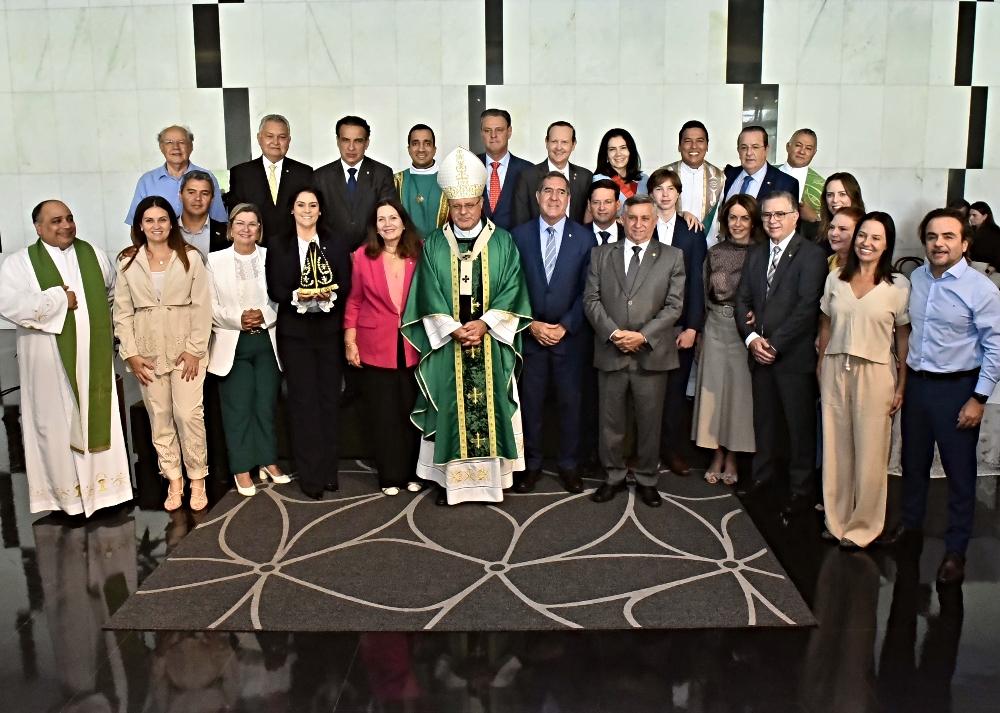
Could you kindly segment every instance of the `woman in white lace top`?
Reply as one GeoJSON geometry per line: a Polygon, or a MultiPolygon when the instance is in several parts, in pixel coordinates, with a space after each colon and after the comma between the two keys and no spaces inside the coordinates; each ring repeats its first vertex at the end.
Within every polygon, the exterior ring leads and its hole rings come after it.
{"type": "Polygon", "coordinates": [[[289,479],[277,466],[277,444],[274,414],[281,377],[275,342],[276,305],[268,300],[265,278],[266,249],[258,245],[262,234],[261,214],[255,205],[245,203],[236,206],[230,213],[227,235],[233,246],[209,254],[209,266],[212,272],[213,334],[208,371],[220,377],[220,393],[230,465],[239,492],[248,497],[256,493],[250,470],[258,468],[261,481],[271,478],[275,483],[288,483],[289,479]]]}

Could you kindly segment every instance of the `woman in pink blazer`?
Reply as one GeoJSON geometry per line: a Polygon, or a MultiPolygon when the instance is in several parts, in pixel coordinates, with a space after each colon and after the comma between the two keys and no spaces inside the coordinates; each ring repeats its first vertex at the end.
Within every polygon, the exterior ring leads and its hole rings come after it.
{"type": "Polygon", "coordinates": [[[394,197],[379,201],[370,219],[367,240],[353,255],[352,289],[345,305],[344,338],[348,363],[361,370],[361,386],[366,432],[371,435],[380,486],[386,495],[397,495],[404,485],[412,492],[420,491],[421,485],[415,474],[419,436],[409,417],[416,400],[417,386],[414,372],[420,354],[402,338],[400,326],[414,270],[422,249],[419,233],[398,199],[394,197]]]}

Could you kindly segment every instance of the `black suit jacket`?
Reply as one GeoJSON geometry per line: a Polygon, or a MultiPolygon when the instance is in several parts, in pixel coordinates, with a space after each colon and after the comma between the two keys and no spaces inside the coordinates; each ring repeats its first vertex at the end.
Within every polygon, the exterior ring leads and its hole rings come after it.
{"type": "Polygon", "coordinates": [[[283,162],[278,187],[277,203],[272,201],[265,168],[263,157],[239,164],[230,169],[230,188],[226,196],[226,209],[230,211],[239,203],[251,203],[261,211],[263,223],[262,243],[266,248],[273,237],[290,234],[293,229],[294,222],[291,216],[291,197],[299,190],[310,186],[313,178],[313,168],[286,156],[283,162]]]}
{"type": "MultiPolygon", "coordinates": [[[[529,161],[510,154],[507,169],[502,188],[495,210],[490,210],[488,196],[484,193],[484,214],[496,225],[509,231],[516,225],[511,223],[511,214],[517,178],[522,171],[533,166],[529,161]]],[[[489,177],[492,172],[491,162],[486,153],[478,154],[479,159],[483,162],[487,169],[487,187],[489,184],[489,177]]]]}
{"type": "Polygon", "coordinates": [[[227,236],[228,224],[210,219],[210,240],[209,251],[214,252],[228,248],[230,244],[227,236]]]}
{"type": "MultiPolygon", "coordinates": [[[[675,325],[683,329],[693,329],[699,332],[703,331],[705,319],[705,302],[703,269],[707,248],[704,230],[692,231],[684,220],[677,215],[671,244],[683,252],[686,279],[683,310],[675,325]]],[[[658,239],[658,231],[653,237],[658,239]]]]}
{"type": "MultiPolygon", "coordinates": [[[[521,170],[516,183],[511,214],[511,224],[515,227],[539,216],[539,209],[535,195],[544,176],[549,173],[548,160],[521,170]]],[[[568,216],[570,220],[582,224],[586,211],[588,195],[593,178],[593,173],[587,169],[568,163],[570,178],[570,203],[568,216]]]]}
{"type": "MultiPolygon", "coordinates": [[[[763,183],[757,195],[758,205],[771,192],[781,190],[789,192],[796,198],[795,205],[797,210],[799,191],[799,184],[797,179],[772,165],[768,164],[763,183]]],[[[740,165],[735,166],[727,165],[724,171],[726,178],[725,189],[723,195],[723,201],[729,194],[730,189],[743,169],[740,165]]]]}
{"type": "Polygon", "coordinates": [[[368,222],[378,200],[398,197],[394,186],[391,168],[366,156],[360,164],[356,189],[353,198],[349,195],[343,164],[340,159],[314,170],[314,183],[323,194],[326,226],[336,240],[344,244],[350,253],[366,240],[368,222]]]}
{"type": "Polygon", "coordinates": [[[320,233],[320,244],[333,271],[337,297],[329,313],[311,312],[300,314],[291,302],[294,293],[300,285],[301,270],[298,249],[298,239],[294,233],[288,233],[273,240],[268,248],[265,271],[268,295],[278,306],[276,326],[278,337],[287,336],[302,338],[339,335],[343,328],[344,309],[351,287],[352,267],[350,254],[342,242],[333,238],[328,232],[320,233]]]}
{"type": "MultiPolygon", "coordinates": [[[[734,317],[739,333],[744,341],[752,331],[767,339],[778,352],[773,366],[776,372],[811,373],[815,371],[817,360],[815,345],[819,313],[819,304],[829,272],[825,254],[817,245],[795,233],[782,255],[773,277],[770,293],[767,289],[766,274],[773,244],[769,241],[749,249],[736,296],[734,317]],[[746,314],[752,311],[755,316],[755,325],[746,325],[746,314]]],[[[757,365],[757,361],[750,357],[751,369],[757,365]]]]}
{"type": "MultiPolygon", "coordinates": [[[[613,229],[608,231],[616,240],[625,238],[624,227],[619,221],[616,220],[617,234],[615,234],[613,229]]],[[[598,246],[597,240],[598,238],[597,234],[594,229],[594,222],[590,222],[583,225],[589,232],[590,236],[593,240],[592,244],[594,247],[598,246]]]]}

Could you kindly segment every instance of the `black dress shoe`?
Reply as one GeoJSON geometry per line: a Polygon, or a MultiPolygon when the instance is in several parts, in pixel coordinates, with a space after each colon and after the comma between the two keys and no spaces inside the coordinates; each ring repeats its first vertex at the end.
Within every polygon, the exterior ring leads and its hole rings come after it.
{"type": "Polygon", "coordinates": [[[782,512],[787,515],[799,514],[807,511],[813,508],[814,500],[811,496],[796,493],[792,495],[782,508],[782,512]]]}
{"type": "Polygon", "coordinates": [[[889,546],[905,544],[908,541],[918,540],[922,538],[922,530],[913,530],[905,528],[901,523],[888,532],[884,532],[876,539],[880,544],[889,546]]]}
{"type": "Polygon", "coordinates": [[[840,548],[846,551],[856,551],[862,549],[862,547],[846,537],[841,539],[839,544],[840,548]]]}
{"type": "Polygon", "coordinates": [[[560,476],[564,489],[568,492],[574,494],[582,493],[584,488],[581,476],[576,469],[568,469],[560,472],[560,476]]]}
{"type": "Polygon", "coordinates": [[[945,556],[938,570],[936,578],[937,583],[941,585],[948,585],[961,584],[964,579],[964,569],[966,561],[966,557],[958,552],[948,551],[945,556]]]}
{"type": "Polygon", "coordinates": [[[519,480],[513,487],[514,493],[525,494],[533,491],[542,474],[541,469],[528,469],[524,471],[519,480]]]}
{"type": "Polygon", "coordinates": [[[439,486],[437,492],[435,503],[438,506],[448,506],[447,492],[444,488],[439,486]]]}
{"type": "Polygon", "coordinates": [[[618,484],[606,483],[602,485],[591,495],[591,499],[595,502],[602,503],[612,500],[618,492],[622,492],[628,488],[624,481],[618,484]]]}
{"type": "Polygon", "coordinates": [[[329,483],[324,486],[324,490],[328,492],[339,492],[339,483],[329,483]]]}
{"type": "Polygon", "coordinates": [[[827,529],[825,527],[821,534],[822,538],[830,542],[838,542],[838,538],[834,535],[827,529]]]}
{"type": "Polygon", "coordinates": [[[740,497],[754,497],[770,487],[770,480],[751,480],[747,485],[736,490],[736,494],[740,497]]]}
{"type": "Polygon", "coordinates": [[[305,488],[300,486],[302,493],[306,496],[314,500],[322,500],[324,497],[324,490],[313,490],[305,488]]]}
{"type": "Polygon", "coordinates": [[[640,498],[647,506],[655,508],[660,507],[662,503],[662,499],[655,486],[650,486],[637,484],[636,491],[640,498]]]}

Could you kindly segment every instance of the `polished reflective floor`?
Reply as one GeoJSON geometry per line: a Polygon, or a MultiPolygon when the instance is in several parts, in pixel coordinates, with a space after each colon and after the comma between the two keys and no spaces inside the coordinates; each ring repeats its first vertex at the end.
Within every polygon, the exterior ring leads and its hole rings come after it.
{"type": "MultiPolygon", "coordinates": [[[[749,513],[820,622],[817,628],[797,630],[640,631],[588,633],[269,634],[104,632],[101,625],[202,518],[185,509],[172,514],[125,505],[88,519],[29,514],[15,393],[5,396],[0,456],[0,713],[73,711],[79,713],[260,711],[269,713],[334,711],[533,712],[542,713],[680,711],[713,713],[770,711],[889,712],[997,711],[1000,694],[1000,498],[996,476],[979,478],[976,526],[963,587],[937,591],[932,580],[942,555],[946,500],[945,482],[935,481],[923,544],[849,554],[823,542],[819,512],[789,520],[780,515],[777,495],[747,505],[749,513]]],[[[18,383],[9,332],[0,332],[0,389],[18,383]]],[[[898,478],[890,479],[890,525],[898,509],[898,478]]]]}

